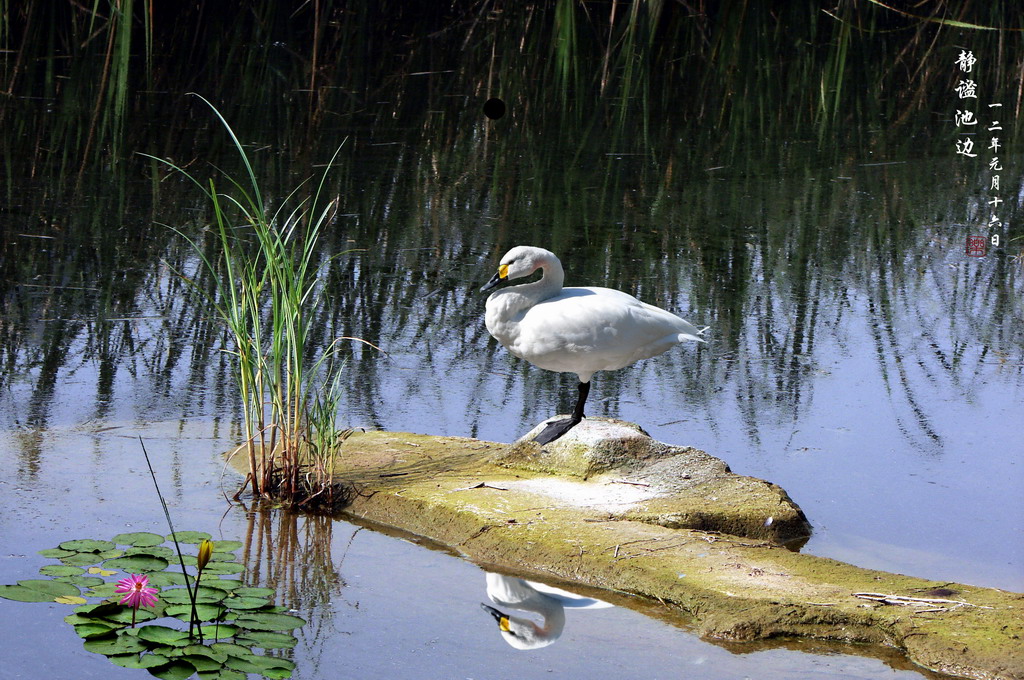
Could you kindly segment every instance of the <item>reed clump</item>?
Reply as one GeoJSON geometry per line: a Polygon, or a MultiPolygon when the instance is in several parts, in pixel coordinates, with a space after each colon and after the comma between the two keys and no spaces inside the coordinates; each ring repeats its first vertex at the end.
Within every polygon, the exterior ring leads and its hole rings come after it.
{"type": "Polygon", "coordinates": [[[227,174],[228,191],[219,190],[212,178],[206,184],[169,160],[157,159],[193,182],[204,193],[212,209],[214,242],[212,249],[178,229],[200,259],[196,276],[179,273],[212,309],[228,334],[244,419],[246,440],[241,447],[248,459],[248,474],[235,499],[250,485],[253,494],[296,505],[331,506],[341,498],[333,482],[333,458],[350,431],[339,428],[336,417],[341,396],[342,348],[351,341],[377,346],[352,336],[338,336],[320,351],[312,350],[314,312],[324,291],[321,274],[332,258],[320,256],[318,246],[321,234],[335,216],[338,200],[325,198],[325,181],[341,147],[336,151],[312,193],[300,198],[305,182],[290,193],[275,210],[268,209],[249,156],[224,116],[204,98],[220,121],[238,153],[246,177],[241,181],[227,174]]]}

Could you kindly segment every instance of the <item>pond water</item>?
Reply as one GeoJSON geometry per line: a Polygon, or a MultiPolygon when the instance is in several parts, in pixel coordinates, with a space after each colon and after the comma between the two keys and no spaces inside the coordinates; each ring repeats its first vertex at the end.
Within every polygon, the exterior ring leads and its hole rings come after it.
{"type": "MultiPolygon", "coordinates": [[[[619,606],[570,612],[562,640],[525,653],[506,646],[480,603],[487,601],[484,571],[449,554],[368,527],[227,504],[238,482],[219,457],[243,438],[226,337],[177,272],[208,286],[194,252],[169,224],[215,253],[208,208],[194,185],[136,151],[172,158],[203,180],[242,170],[212,111],[185,92],[198,89],[215,100],[246,146],[268,201],[274,207],[341,149],[324,185],[338,207],[322,240],[313,357],[338,336],[359,336],[387,352],[351,345],[339,424],[510,442],[575,400],[575,376],[545,373],[509,356],[485,333],[481,287],[507,249],[521,243],[549,248],[563,259],[567,284],[617,287],[708,328],[706,346],[685,346],[630,368],[595,376],[587,412],[637,422],[657,440],[704,449],[741,473],[778,482],[802,508],[815,530],[801,551],[924,578],[1024,591],[1024,486],[1019,412],[1024,395],[1024,273],[1019,226],[1024,189],[1024,142],[1010,109],[1019,87],[1012,48],[970,32],[923,26],[850,39],[840,22],[788,22],[800,2],[775,15],[718,13],[691,36],[691,17],[674,14],[657,29],[665,40],[633,45],[621,63],[586,49],[549,70],[551,12],[526,2],[439,30],[427,12],[408,36],[367,10],[331,10],[340,43],[306,42],[301,13],[263,23],[287,34],[219,40],[220,13],[211,10],[186,43],[203,52],[170,58],[179,28],[170,28],[149,80],[132,90],[130,116],[91,119],[103,54],[68,61],[69,72],[54,76],[46,55],[0,63],[15,95],[4,100],[0,272],[0,548],[0,584],[32,577],[46,561],[36,553],[68,539],[164,528],[136,438],[145,437],[178,528],[205,530],[224,540],[260,533],[282,547],[253,577],[282,589],[282,603],[310,619],[295,652],[296,678],[399,677],[411,668],[424,677],[634,677],[642,665],[646,677],[922,677],[897,656],[839,645],[719,646],[694,638],[684,622],[650,604],[590,593],[619,606]],[[986,162],[956,154],[953,56],[968,42],[985,58],[976,77],[992,86],[982,104],[1005,104],[1001,185],[986,162]],[[495,121],[483,115],[483,101],[495,91],[505,98],[509,113],[495,121]],[[223,64],[230,78],[191,73],[189,63],[223,64]],[[308,44],[331,44],[330,62],[300,54],[308,44]],[[911,75],[888,65],[906,54],[923,66],[911,75]],[[967,256],[967,237],[984,235],[986,255],[967,256]],[[687,68],[699,71],[702,97],[678,97],[693,82],[687,68]],[[848,72],[826,83],[842,45],[848,72]],[[297,85],[320,76],[316,98],[297,85]],[[613,74],[592,83],[582,74],[603,69],[613,74]],[[1002,224],[988,225],[995,198],[1002,224]]],[[[15,677],[140,677],[82,649],[57,606],[0,601],[0,631],[10,653],[3,672],[15,677]]],[[[87,45],[83,37],[32,44],[87,45]]]]}
{"type": "MultiPolygon", "coordinates": [[[[280,511],[226,507],[221,492],[231,492],[236,479],[223,473],[220,453],[233,439],[217,422],[199,419],[182,422],[151,422],[138,418],[119,424],[52,425],[45,433],[6,432],[1,441],[5,459],[19,474],[0,483],[5,512],[0,517],[3,552],[0,561],[0,581],[7,583],[34,576],[42,565],[52,563],[35,552],[73,537],[108,537],[123,531],[161,531],[162,515],[137,438],[143,436],[177,529],[207,530],[215,539],[246,540],[263,547],[249,552],[247,580],[277,588],[279,602],[307,619],[294,652],[297,679],[360,677],[484,678],[525,677],[634,677],[639,666],[649,678],[701,677],[706,678],[776,677],[849,678],[932,677],[909,667],[899,656],[876,649],[812,643],[775,647],[763,645],[717,646],[686,632],[687,623],[655,605],[608,593],[586,592],[615,604],[613,608],[568,610],[565,631],[553,645],[524,652],[507,645],[481,603],[489,603],[483,569],[415,539],[327,518],[302,517],[280,511]]],[[[62,620],[69,606],[0,601],[0,634],[6,642],[4,678],[138,678],[143,671],[119,668],[82,648],[81,640],[62,620]]]]}

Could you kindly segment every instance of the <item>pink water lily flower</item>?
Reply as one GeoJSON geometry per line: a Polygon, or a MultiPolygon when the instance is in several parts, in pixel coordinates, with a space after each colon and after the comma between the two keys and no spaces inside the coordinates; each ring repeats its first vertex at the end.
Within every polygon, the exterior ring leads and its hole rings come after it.
{"type": "Polygon", "coordinates": [[[148,576],[141,574],[132,574],[127,578],[119,580],[115,589],[116,593],[125,593],[124,597],[120,600],[120,604],[126,604],[137,610],[141,606],[150,607],[156,605],[157,601],[156,593],[158,592],[156,588],[148,587],[148,576]]]}

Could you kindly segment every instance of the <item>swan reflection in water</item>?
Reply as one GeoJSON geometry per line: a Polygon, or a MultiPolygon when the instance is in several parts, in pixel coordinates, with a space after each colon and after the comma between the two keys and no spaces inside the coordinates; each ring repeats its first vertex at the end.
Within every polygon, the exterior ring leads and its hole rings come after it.
{"type": "Polygon", "coordinates": [[[505,641],[513,647],[524,650],[541,648],[550,645],[561,636],[565,623],[565,608],[584,609],[608,608],[615,605],[596,599],[582,596],[557,588],[540,583],[494,573],[486,573],[487,595],[496,606],[530,612],[541,617],[539,623],[528,617],[511,616],[494,607],[481,603],[481,607],[493,616],[505,641]]]}

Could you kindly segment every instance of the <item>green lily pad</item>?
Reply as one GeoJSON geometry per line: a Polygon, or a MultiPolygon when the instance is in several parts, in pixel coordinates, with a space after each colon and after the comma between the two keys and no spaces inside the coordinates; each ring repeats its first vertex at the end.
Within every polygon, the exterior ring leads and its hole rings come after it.
{"type": "MultiPolygon", "coordinates": [[[[187,588],[169,588],[161,592],[160,596],[163,601],[168,604],[181,604],[192,603],[187,588]]],[[[196,595],[196,603],[219,603],[227,597],[227,593],[222,590],[200,586],[196,595]]]]}
{"type": "Polygon", "coordinates": [[[241,573],[245,570],[244,566],[236,562],[216,562],[210,561],[203,570],[203,574],[215,574],[219,575],[230,574],[236,574],[241,573]]]}
{"type": "Polygon", "coordinates": [[[116,603],[106,602],[100,603],[82,605],[74,609],[75,614],[83,617],[100,618],[115,614],[126,608],[116,603]]]}
{"type": "Polygon", "coordinates": [[[292,629],[300,627],[306,623],[304,619],[288,614],[264,612],[246,612],[235,619],[235,624],[241,628],[252,630],[279,631],[292,629]]]}
{"type": "Polygon", "coordinates": [[[193,644],[181,649],[184,655],[195,655],[204,656],[220,664],[224,663],[229,655],[225,652],[216,650],[207,645],[193,644]]]}
{"type": "MultiPolygon", "coordinates": [[[[102,617],[106,620],[113,621],[123,624],[130,624],[132,620],[132,609],[125,605],[119,605],[120,611],[102,617]]],[[[145,608],[140,608],[135,612],[134,619],[136,623],[140,623],[154,619],[159,617],[159,613],[145,608]]]]}
{"type": "Polygon", "coordinates": [[[167,535],[166,540],[171,541],[177,540],[178,543],[193,544],[201,543],[203,540],[207,540],[211,538],[210,533],[195,531],[181,531],[167,535]]]}
{"type": "Polygon", "coordinates": [[[116,549],[116,545],[110,541],[105,540],[87,539],[78,539],[74,540],[65,541],[59,544],[60,549],[77,552],[93,552],[97,553],[103,551],[116,549]]]}
{"type": "Polygon", "coordinates": [[[216,551],[222,551],[232,553],[245,545],[242,542],[233,540],[217,540],[214,547],[216,551]]]}
{"type": "Polygon", "coordinates": [[[87,552],[76,552],[60,558],[60,561],[66,565],[75,566],[87,566],[97,564],[103,560],[97,553],[87,552]]]}
{"type": "Polygon", "coordinates": [[[93,588],[99,586],[104,583],[103,579],[96,577],[81,575],[77,576],[62,576],[53,578],[55,581],[68,583],[76,586],[80,588],[93,588]]]}
{"type": "Polygon", "coordinates": [[[152,586],[162,587],[176,585],[181,586],[185,585],[186,581],[185,575],[179,572],[160,571],[155,573],[149,574],[149,581],[152,586]]]}
{"type": "Polygon", "coordinates": [[[190,642],[187,631],[175,629],[160,625],[149,625],[138,628],[137,636],[140,640],[161,645],[166,645],[176,647],[183,647],[191,643],[190,642]]]}
{"type": "Polygon", "coordinates": [[[275,590],[269,588],[251,587],[245,587],[243,588],[238,588],[233,591],[233,595],[243,597],[273,598],[275,594],[275,590]]]}
{"type": "Polygon", "coordinates": [[[124,556],[143,555],[156,556],[164,559],[171,563],[177,562],[177,557],[175,551],[171,548],[161,545],[159,546],[140,546],[127,548],[123,553],[124,556]]]}
{"type": "Polygon", "coordinates": [[[224,601],[231,609],[240,610],[253,610],[260,609],[271,603],[265,598],[243,597],[233,597],[224,601]]]}
{"type": "Polygon", "coordinates": [[[48,565],[43,567],[39,570],[40,574],[53,577],[81,575],[85,570],[80,567],[60,564],[62,565],[48,565]]]}
{"type": "Polygon", "coordinates": [[[105,636],[109,634],[118,627],[117,624],[99,621],[91,621],[87,623],[82,623],[74,626],[76,633],[81,637],[85,639],[91,639],[105,636]]]}
{"type": "Polygon", "coordinates": [[[222,642],[212,643],[211,647],[214,651],[221,652],[229,656],[241,657],[250,656],[253,654],[249,648],[238,644],[222,642]]]}
{"type": "Polygon", "coordinates": [[[202,580],[203,587],[221,590],[226,592],[231,591],[235,591],[242,586],[240,581],[234,579],[216,578],[204,578],[202,580]]]}
{"type": "Polygon", "coordinates": [[[166,539],[161,535],[149,532],[131,532],[129,533],[122,533],[113,537],[112,541],[120,545],[137,546],[157,546],[163,543],[166,539]]]}
{"type": "Polygon", "coordinates": [[[41,556],[52,559],[58,559],[75,554],[77,554],[77,551],[71,551],[58,548],[53,548],[51,549],[46,549],[38,551],[41,556]]]}
{"type": "Polygon", "coordinates": [[[80,589],[72,584],[50,580],[36,579],[19,580],[16,586],[0,586],[0,597],[25,602],[37,602],[52,601],[55,597],[66,596],[80,596],[80,589]]]}
{"type": "Polygon", "coordinates": [[[83,643],[83,647],[88,651],[109,656],[117,654],[128,654],[141,652],[145,649],[145,645],[140,641],[134,637],[126,635],[117,635],[87,640],[83,643]]]}
{"type": "Polygon", "coordinates": [[[149,669],[150,673],[161,680],[185,680],[195,674],[197,669],[190,663],[182,659],[173,659],[167,664],[149,669]]]}
{"type": "Polygon", "coordinates": [[[161,666],[167,664],[170,660],[168,657],[158,653],[148,653],[140,656],[139,654],[119,655],[109,656],[110,661],[120,666],[127,668],[146,669],[161,666]]]}
{"type": "MultiPolygon", "coordinates": [[[[200,621],[213,621],[220,617],[226,609],[215,604],[201,603],[196,603],[196,613],[200,621]]],[[[191,604],[177,604],[166,606],[164,610],[164,615],[177,618],[187,622],[190,617],[192,608],[191,604]]]]}
{"type": "Polygon", "coordinates": [[[222,668],[217,671],[210,671],[206,672],[200,671],[198,674],[199,680],[246,680],[248,676],[242,672],[227,668],[222,668]]]}
{"type": "Polygon", "coordinates": [[[189,654],[185,654],[178,658],[194,666],[197,671],[213,671],[218,670],[223,667],[223,663],[220,663],[204,655],[189,654]]]}
{"type": "Polygon", "coordinates": [[[259,668],[253,661],[256,657],[255,653],[249,652],[247,656],[236,655],[230,656],[227,660],[224,665],[228,668],[246,673],[259,673],[259,668]]]}
{"type": "Polygon", "coordinates": [[[212,623],[201,626],[202,636],[208,640],[216,640],[234,637],[238,632],[238,628],[232,625],[221,623],[212,623]]]}
{"type": "Polygon", "coordinates": [[[103,582],[101,579],[101,583],[91,588],[86,594],[91,597],[99,597],[108,598],[117,595],[120,600],[122,595],[115,592],[118,584],[114,582],[103,582]]]}
{"type": "Polygon", "coordinates": [[[23,602],[45,602],[52,601],[54,596],[44,592],[18,585],[0,585],[0,598],[23,602]]]}
{"type": "Polygon", "coordinates": [[[250,673],[256,673],[269,678],[289,678],[294,668],[294,663],[286,659],[268,656],[253,655],[243,658],[229,658],[226,663],[229,668],[250,673]]]}
{"type": "Polygon", "coordinates": [[[137,554],[129,556],[120,557],[108,560],[103,563],[104,568],[111,569],[119,569],[129,573],[135,573],[158,572],[166,569],[169,563],[168,560],[158,556],[137,554]]]}
{"type": "Polygon", "coordinates": [[[238,637],[238,642],[244,644],[265,649],[286,649],[295,647],[297,644],[297,638],[287,633],[272,631],[248,631],[238,637]]]}

